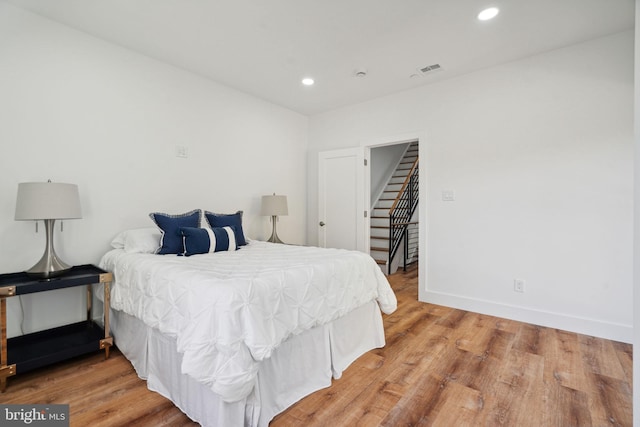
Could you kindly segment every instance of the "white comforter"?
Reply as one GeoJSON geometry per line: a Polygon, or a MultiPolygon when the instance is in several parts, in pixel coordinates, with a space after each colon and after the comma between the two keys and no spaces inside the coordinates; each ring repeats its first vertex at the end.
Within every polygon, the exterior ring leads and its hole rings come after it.
{"type": "Polygon", "coordinates": [[[111,293],[111,307],[141,319],[146,324],[176,338],[178,351],[183,353],[182,372],[205,384],[229,402],[242,399],[250,393],[254,386],[259,361],[269,357],[274,349],[291,335],[327,323],[368,302],[375,299],[383,312],[388,314],[396,310],[397,302],[387,280],[371,257],[361,252],[283,245],[252,241],[237,251],[181,257],[169,255],[131,254],[117,248],[105,254],[100,263],[101,268],[114,273],[114,282],[111,293]]]}

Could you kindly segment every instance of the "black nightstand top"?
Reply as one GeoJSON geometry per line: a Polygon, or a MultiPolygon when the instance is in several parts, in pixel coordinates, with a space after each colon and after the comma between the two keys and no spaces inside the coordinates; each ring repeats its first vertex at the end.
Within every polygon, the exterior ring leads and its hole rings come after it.
{"type": "Polygon", "coordinates": [[[30,276],[25,272],[0,274],[0,289],[14,286],[16,291],[9,296],[27,294],[71,287],[103,282],[107,281],[111,281],[111,274],[91,264],[87,264],[73,267],[68,271],[61,275],[51,279],[40,279],[30,276]]]}

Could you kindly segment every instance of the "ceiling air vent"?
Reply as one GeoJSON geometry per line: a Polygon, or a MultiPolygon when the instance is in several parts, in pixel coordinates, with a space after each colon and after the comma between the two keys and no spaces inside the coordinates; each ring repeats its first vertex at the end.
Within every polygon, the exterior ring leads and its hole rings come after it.
{"type": "Polygon", "coordinates": [[[439,65],[441,64],[434,64],[419,69],[419,71],[423,74],[440,70],[443,68],[439,65]]]}

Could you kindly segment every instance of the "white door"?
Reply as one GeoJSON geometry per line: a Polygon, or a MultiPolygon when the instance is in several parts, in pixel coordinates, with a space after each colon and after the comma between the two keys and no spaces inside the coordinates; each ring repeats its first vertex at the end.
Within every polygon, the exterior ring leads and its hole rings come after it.
{"type": "Polygon", "coordinates": [[[366,252],[368,250],[365,237],[366,226],[365,209],[365,183],[364,148],[359,148],[319,152],[319,183],[318,242],[321,247],[342,248],[366,252]]]}

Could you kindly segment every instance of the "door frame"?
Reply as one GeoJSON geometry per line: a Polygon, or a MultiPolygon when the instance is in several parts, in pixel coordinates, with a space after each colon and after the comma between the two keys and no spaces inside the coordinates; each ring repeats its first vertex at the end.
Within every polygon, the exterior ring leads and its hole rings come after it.
{"type": "MultiPolygon", "coordinates": [[[[419,192],[420,196],[418,206],[420,255],[418,261],[418,299],[425,302],[428,275],[427,268],[428,241],[427,237],[428,223],[427,206],[428,194],[427,189],[428,175],[426,166],[427,162],[427,135],[425,131],[416,131],[361,140],[360,145],[363,150],[363,155],[369,165],[370,153],[371,149],[377,147],[400,144],[415,141],[419,141],[419,173],[420,177],[419,184],[419,192]]],[[[370,188],[371,180],[370,168],[366,167],[364,172],[365,174],[365,206],[369,209],[371,202],[370,188]]],[[[366,219],[365,241],[368,249],[370,246],[370,237],[369,214],[366,219]]]]}

